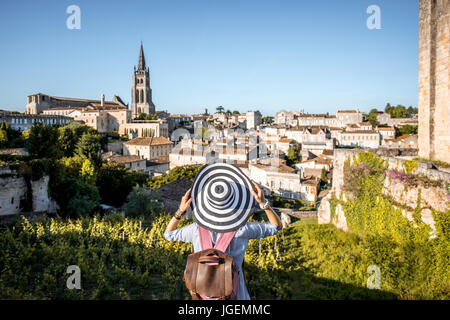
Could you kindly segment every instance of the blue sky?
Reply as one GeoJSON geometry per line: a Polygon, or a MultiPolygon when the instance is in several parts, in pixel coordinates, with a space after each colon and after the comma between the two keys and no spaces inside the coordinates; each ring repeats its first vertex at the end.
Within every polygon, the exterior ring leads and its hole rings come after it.
{"type": "Polygon", "coordinates": [[[304,110],[311,113],[328,112],[333,113],[340,108],[358,108],[364,112],[373,107],[384,107],[386,103],[418,106],[418,0],[275,0],[211,0],[75,1],[57,0],[51,1],[19,0],[0,3],[0,109],[24,111],[27,95],[39,92],[57,96],[98,99],[103,92],[109,101],[115,93],[127,103],[131,102],[131,79],[133,66],[137,64],[140,42],[143,41],[146,60],[150,67],[151,85],[157,110],[167,110],[171,113],[198,113],[206,107],[210,112],[221,104],[226,109],[244,111],[258,109],[265,115],[273,115],[280,109],[304,110]],[[81,30],[70,30],[66,27],[67,7],[74,4],[81,8],[81,30]],[[378,5],[381,10],[381,30],[369,30],[366,25],[368,5],[378,5]]]}

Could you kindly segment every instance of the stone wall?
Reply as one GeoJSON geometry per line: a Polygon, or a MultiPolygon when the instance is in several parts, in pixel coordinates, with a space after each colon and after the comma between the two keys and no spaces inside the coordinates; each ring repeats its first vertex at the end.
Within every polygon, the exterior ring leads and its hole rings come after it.
{"type": "MultiPolygon", "coordinates": [[[[435,231],[431,208],[442,213],[450,209],[449,191],[441,187],[431,187],[419,186],[415,187],[407,186],[403,183],[397,180],[393,180],[386,176],[382,191],[383,194],[390,197],[397,204],[402,208],[404,216],[413,221],[412,215],[417,206],[419,195],[421,201],[420,208],[423,208],[420,212],[423,221],[429,225],[435,231]]],[[[336,149],[334,155],[333,168],[333,178],[331,191],[323,198],[318,210],[318,223],[323,224],[332,223],[342,230],[348,231],[348,228],[344,212],[341,205],[337,204],[335,213],[332,217],[330,202],[332,198],[340,198],[342,195],[343,202],[347,201],[347,196],[341,189],[344,183],[344,164],[346,160],[361,152],[368,152],[362,149],[355,150],[336,149]]],[[[410,173],[417,174],[422,174],[433,180],[440,180],[450,182],[450,173],[429,168],[427,162],[418,162],[417,168],[410,173]]],[[[400,171],[404,170],[405,160],[392,157],[383,157],[380,157],[388,161],[388,170],[392,169],[400,171]]]]}
{"type": "Polygon", "coordinates": [[[449,94],[450,86],[450,72],[449,68],[450,60],[450,1],[446,0],[420,0],[419,29],[419,100],[418,104],[419,112],[418,116],[419,122],[419,154],[421,158],[441,160],[446,162],[450,162],[450,128],[448,125],[450,118],[449,112],[450,108],[450,98],[449,94]]]}
{"type": "Polygon", "coordinates": [[[24,211],[24,202],[31,201],[31,206],[30,210],[34,212],[56,212],[57,208],[57,204],[48,195],[48,187],[49,177],[45,176],[36,181],[30,181],[31,192],[28,194],[28,187],[25,179],[17,175],[16,171],[6,168],[2,168],[0,171],[0,216],[17,214],[24,211]],[[31,200],[26,198],[31,196],[31,200]]]}

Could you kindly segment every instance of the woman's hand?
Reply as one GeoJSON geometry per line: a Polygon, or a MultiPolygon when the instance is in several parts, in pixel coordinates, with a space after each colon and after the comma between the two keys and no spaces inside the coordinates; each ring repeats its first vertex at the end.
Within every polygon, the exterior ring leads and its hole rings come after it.
{"type": "Polygon", "coordinates": [[[255,188],[255,190],[250,190],[254,197],[257,202],[262,206],[266,205],[265,204],[265,198],[263,190],[259,187],[259,185],[252,181],[253,184],[255,188]]]}
{"type": "Polygon", "coordinates": [[[190,204],[192,201],[192,197],[190,197],[191,189],[192,188],[188,189],[184,196],[182,197],[178,212],[179,212],[179,215],[183,216],[187,210],[190,205],[190,204]]]}

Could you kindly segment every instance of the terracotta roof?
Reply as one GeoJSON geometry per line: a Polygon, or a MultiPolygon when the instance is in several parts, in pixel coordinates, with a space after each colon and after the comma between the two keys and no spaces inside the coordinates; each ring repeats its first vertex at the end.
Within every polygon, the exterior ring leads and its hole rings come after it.
{"type": "Polygon", "coordinates": [[[112,157],[107,160],[112,161],[119,163],[128,163],[141,161],[145,161],[145,159],[143,159],[136,155],[130,155],[126,156],[118,156],[112,157]]]}
{"type": "Polygon", "coordinates": [[[305,185],[313,186],[317,187],[319,183],[319,181],[313,178],[314,179],[310,179],[302,181],[301,183],[305,185]]]}
{"type": "Polygon", "coordinates": [[[329,156],[334,156],[334,150],[329,150],[327,149],[323,151],[322,154],[322,155],[329,156]]]}
{"type": "Polygon", "coordinates": [[[171,141],[164,137],[140,137],[132,139],[126,142],[124,142],[124,144],[129,145],[140,145],[147,146],[166,145],[170,145],[174,144],[171,141]]]}
{"type": "Polygon", "coordinates": [[[285,138],[281,138],[277,141],[283,143],[289,143],[294,140],[292,139],[285,138]]]}
{"type": "Polygon", "coordinates": [[[395,129],[390,127],[389,128],[381,127],[382,128],[377,128],[378,131],[395,131],[395,129]]]}
{"type": "Polygon", "coordinates": [[[146,165],[147,163],[147,167],[157,165],[163,164],[170,163],[169,156],[158,156],[160,157],[149,159],[151,160],[147,160],[146,165]]]}
{"type": "Polygon", "coordinates": [[[417,135],[410,134],[406,134],[404,135],[397,137],[399,138],[391,139],[386,139],[386,141],[390,141],[397,142],[407,139],[407,138],[416,136],[417,138],[417,135]]]}
{"type": "Polygon", "coordinates": [[[374,130],[357,130],[353,131],[346,131],[341,133],[344,134],[348,134],[346,133],[351,134],[378,134],[378,132],[374,130]]]}
{"type": "Polygon", "coordinates": [[[279,166],[273,166],[257,163],[259,164],[252,164],[250,165],[266,171],[278,172],[285,173],[295,173],[295,169],[292,168],[284,164],[280,164],[279,166]]]}
{"type": "Polygon", "coordinates": [[[176,114],[178,115],[169,115],[168,118],[190,118],[190,116],[188,115],[176,114]]]}
{"type": "Polygon", "coordinates": [[[337,113],[357,113],[360,111],[356,110],[338,110],[337,113]]]}

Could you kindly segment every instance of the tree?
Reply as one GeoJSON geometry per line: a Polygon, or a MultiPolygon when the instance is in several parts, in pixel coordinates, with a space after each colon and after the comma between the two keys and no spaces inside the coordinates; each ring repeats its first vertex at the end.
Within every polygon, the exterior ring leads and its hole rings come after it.
{"type": "Polygon", "coordinates": [[[367,119],[371,124],[374,128],[378,126],[379,124],[378,119],[377,121],[378,114],[378,110],[375,108],[372,108],[367,116],[367,119]]]}
{"type": "Polygon", "coordinates": [[[96,173],[97,175],[96,169],[94,165],[89,159],[85,159],[82,164],[82,166],[80,172],[80,176],[82,177],[83,181],[92,185],[95,185],[96,177],[96,173]]]}
{"type": "Polygon", "coordinates": [[[38,123],[30,128],[28,138],[25,144],[26,149],[32,157],[37,158],[50,158],[57,159],[61,157],[62,155],[61,147],[59,143],[59,136],[58,129],[50,125],[38,123]]]}
{"type": "Polygon", "coordinates": [[[132,191],[128,194],[126,202],[123,207],[124,210],[127,216],[137,217],[142,215],[147,216],[153,213],[160,213],[163,207],[161,202],[159,202],[162,194],[158,191],[151,191],[151,189],[147,187],[134,187],[132,191]]]}
{"type": "Polygon", "coordinates": [[[8,144],[8,139],[7,132],[5,130],[1,129],[0,130],[0,148],[7,148],[8,144]]]}
{"type": "Polygon", "coordinates": [[[24,141],[25,141],[20,131],[12,128],[11,127],[6,121],[3,121],[0,125],[0,148],[12,148],[23,147],[24,145],[24,141]]]}
{"type": "Polygon", "coordinates": [[[272,121],[274,117],[268,116],[266,116],[261,119],[262,123],[268,123],[272,121]]]}
{"type": "Polygon", "coordinates": [[[322,168],[321,173],[321,181],[324,185],[328,184],[328,180],[327,175],[325,168],[322,168]]]}
{"type": "Polygon", "coordinates": [[[219,106],[216,108],[217,112],[222,113],[224,112],[224,107],[220,106],[219,106]]]}
{"type": "Polygon", "coordinates": [[[59,128],[59,140],[58,138],[61,148],[62,152],[63,152],[65,157],[72,157],[74,153],[75,147],[76,144],[78,140],[75,132],[76,131],[71,128],[67,126],[64,126],[59,128]]]}
{"type": "Polygon", "coordinates": [[[233,114],[239,115],[241,113],[239,111],[235,110],[234,109],[233,114]]]}
{"type": "Polygon", "coordinates": [[[232,113],[230,110],[228,110],[224,113],[226,113],[226,115],[230,116],[232,113]]]}
{"type": "Polygon", "coordinates": [[[290,146],[288,150],[287,161],[289,165],[291,165],[299,162],[300,160],[299,151],[297,146],[290,146]]]}
{"type": "Polygon", "coordinates": [[[406,107],[402,105],[398,105],[394,107],[393,107],[388,103],[385,109],[385,112],[389,114],[393,118],[406,118],[408,114],[406,107]]]}
{"type": "Polygon", "coordinates": [[[409,106],[407,110],[407,117],[411,117],[416,114],[418,114],[418,108],[416,107],[409,106]]]}
{"type": "Polygon", "coordinates": [[[408,124],[404,125],[398,129],[398,135],[413,134],[417,134],[418,132],[418,126],[416,125],[411,125],[408,124]]]}
{"type": "Polygon", "coordinates": [[[76,145],[75,151],[76,155],[89,160],[96,166],[99,166],[101,162],[100,155],[100,141],[99,136],[90,133],[86,133],[81,136],[81,138],[76,145]]]}
{"type": "Polygon", "coordinates": [[[95,207],[99,204],[99,194],[97,188],[78,179],[69,178],[59,183],[52,194],[61,209],[62,216],[69,216],[74,218],[90,214],[95,207]]]}
{"type": "Polygon", "coordinates": [[[133,187],[137,185],[146,185],[148,178],[146,174],[136,171],[131,171],[127,169],[121,164],[113,162],[104,162],[98,171],[96,182],[102,203],[118,207],[122,206],[133,187]]]}

